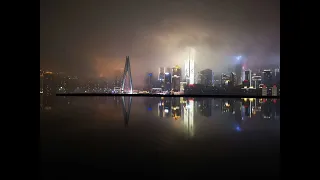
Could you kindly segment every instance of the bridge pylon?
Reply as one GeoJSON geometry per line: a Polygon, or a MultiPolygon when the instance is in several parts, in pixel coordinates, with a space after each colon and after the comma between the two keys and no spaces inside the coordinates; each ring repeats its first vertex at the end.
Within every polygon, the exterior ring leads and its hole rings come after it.
{"type": "Polygon", "coordinates": [[[123,93],[124,92],[125,84],[128,77],[129,79],[129,84],[130,94],[132,94],[133,90],[132,79],[131,72],[130,61],[129,56],[126,56],[126,59],[124,71],[122,81],[122,85],[121,89],[123,93]]]}

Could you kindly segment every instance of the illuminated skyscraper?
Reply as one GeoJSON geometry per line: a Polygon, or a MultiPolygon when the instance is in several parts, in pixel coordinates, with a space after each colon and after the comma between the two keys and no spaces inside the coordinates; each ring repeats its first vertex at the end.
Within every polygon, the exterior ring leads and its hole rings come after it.
{"type": "Polygon", "coordinates": [[[190,85],[194,84],[195,78],[195,71],[194,67],[195,59],[195,50],[193,48],[189,48],[188,51],[188,57],[185,61],[185,76],[187,83],[188,84],[192,84],[190,85]]]}
{"type": "Polygon", "coordinates": [[[235,70],[236,77],[237,81],[236,85],[241,85],[243,81],[243,74],[244,66],[243,57],[241,56],[237,56],[236,59],[237,60],[235,70]]]}
{"type": "Polygon", "coordinates": [[[159,69],[158,80],[160,84],[160,87],[163,88],[164,88],[165,74],[165,68],[164,67],[160,67],[159,69]]]}
{"type": "Polygon", "coordinates": [[[152,89],[153,85],[152,81],[153,75],[152,73],[147,73],[146,79],[145,83],[146,81],[146,86],[145,86],[148,91],[150,91],[152,89]]]}
{"type": "Polygon", "coordinates": [[[231,72],[230,75],[230,81],[228,85],[230,86],[228,87],[233,87],[237,85],[236,82],[237,84],[237,78],[235,73],[233,72],[231,72]]]}
{"type": "Polygon", "coordinates": [[[181,74],[181,68],[178,66],[176,66],[172,68],[172,82],[171,80],[172,85],[171,86],[173,91],[177,92],[180,91],[181,74]]]}
{"type": "Polygon", "coordinates": [[[261,78],[261,76],[253,76],[252,79],[252,86],[257,89],[258,89],[260,84],[262,83],[261,78]]]}
{"type": "Polygon", "coordinates": [[[171,91],[171,87],[172,75],[172,71],[171,73],[172,69],[170,68],[166,68],[164,81],[165,85],[165,90],[170,91],[171,91]]]}
{"type": "Polygon", "coordinates": [[[220,80],[222,88],[223,87],[228,86],[228,85],[230,81],[230,77],[227,75],[223,73],[221,75],[221,80],[220,80]]]}
{"type": "Polygon", "coordinates": [[[248,88],[252,86],[252,75],[251,70],[246,70],[244,73],[245,76],[244,79],[243,85],[248,88]]]}

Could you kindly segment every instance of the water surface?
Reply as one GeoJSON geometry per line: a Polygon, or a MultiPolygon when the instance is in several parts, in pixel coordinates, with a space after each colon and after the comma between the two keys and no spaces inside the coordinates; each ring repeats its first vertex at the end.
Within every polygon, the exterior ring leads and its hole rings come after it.
{"type": "Polygon", "coordinates": [[[161,177],[165,178],[172,177],[188,177],[191,173],[200,176],[217,176],[221,174],[225,176],[277,176],[279,172],[280,142],[280,99],[223,99],[191,98],[111,97],[40,97],[40,137],[41,169],[43,179],[84,177],[91,178],[97,176],[106,178],[108,174],[124,175],[128,173],[161,177]]]}

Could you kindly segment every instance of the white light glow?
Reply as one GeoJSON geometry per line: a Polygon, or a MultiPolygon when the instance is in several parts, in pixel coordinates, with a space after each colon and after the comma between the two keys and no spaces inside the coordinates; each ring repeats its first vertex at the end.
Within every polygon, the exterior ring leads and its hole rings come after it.
{"type": "Polygon", "coordinates": [[[195,78],[195,71],[194,67],[195,61],[196,50],[193,48],[190,47],[186,49],[186,51],[188,54],[187,59],[185,61],[185,77],[188,82],[189,80],[189,84],[194,84],[195,78]]]}

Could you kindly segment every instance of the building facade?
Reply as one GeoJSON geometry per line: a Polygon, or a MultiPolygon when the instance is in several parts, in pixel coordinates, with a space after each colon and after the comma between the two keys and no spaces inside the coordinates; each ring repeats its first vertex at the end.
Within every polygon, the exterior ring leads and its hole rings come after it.
{"type": "Polygon", "coordinates": [[[214,75],[212,70],[210,69],[206,69],[201,71],[200,72],[200,84],[202,84],[208,86],[212,86],[214,84],[213,77],[214,75]]]}
{"type": "Polygon", "coordinates": [[[172,81],[171,79],[172,86],[171,86],[173,91],[175,92],[179,92],[180,90],[181,74],[181,68],[178,66],[176,66],[172,68],[172,81]]]}

